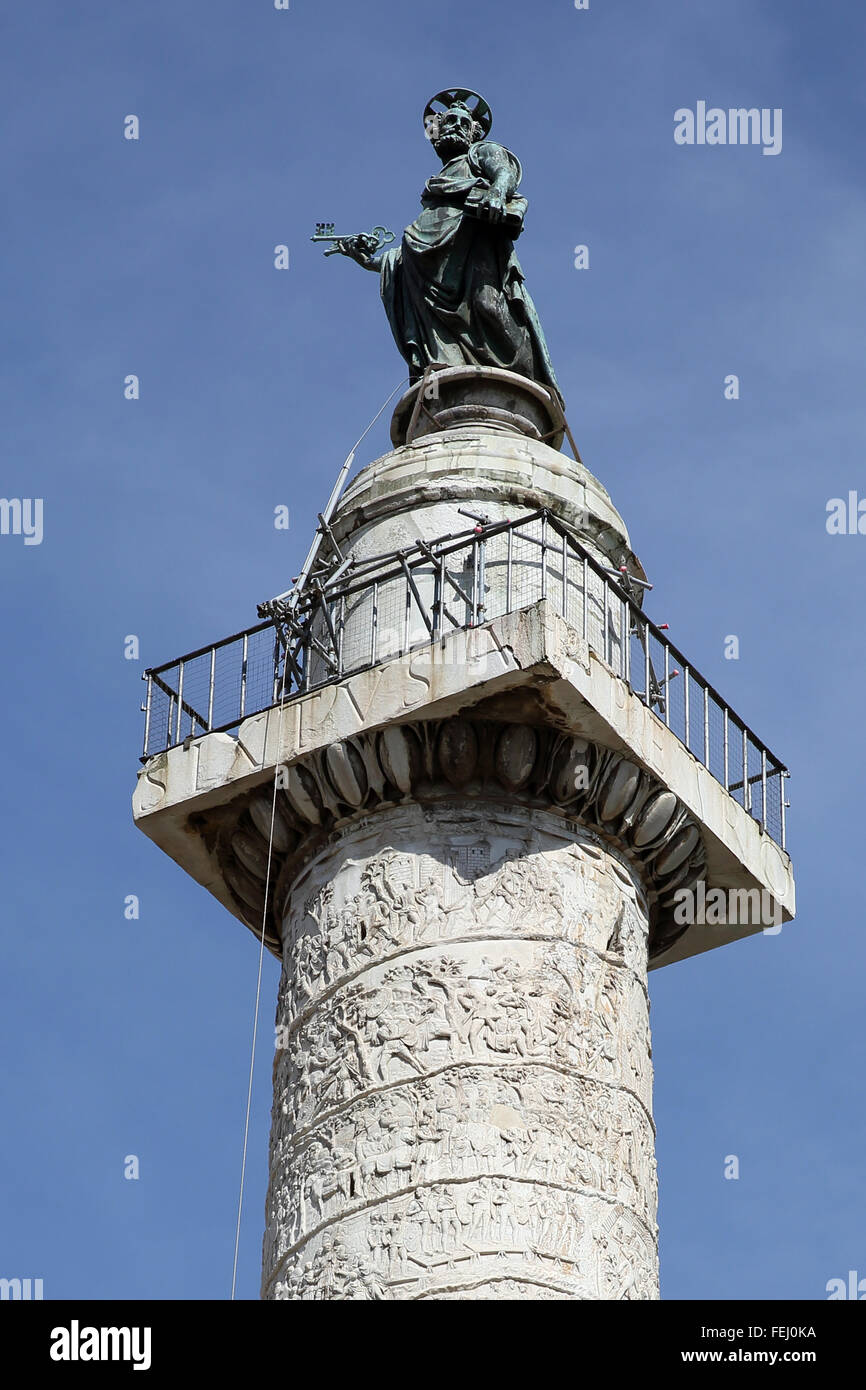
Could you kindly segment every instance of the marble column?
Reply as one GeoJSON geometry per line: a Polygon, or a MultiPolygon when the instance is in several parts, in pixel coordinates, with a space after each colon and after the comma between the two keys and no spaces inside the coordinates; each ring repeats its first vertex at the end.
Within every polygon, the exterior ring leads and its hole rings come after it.
{"type": "Polygon", "coordinates": [[[468,801],[442,796],[385,809],[333,834],[285,890],[272,1140],[262,1294],[273,1299],[573,1298],[657,1298],[656,1191],[647,987],[648,907],[641,878],[625,854],[591,827],[505,799],[468,801]]]}

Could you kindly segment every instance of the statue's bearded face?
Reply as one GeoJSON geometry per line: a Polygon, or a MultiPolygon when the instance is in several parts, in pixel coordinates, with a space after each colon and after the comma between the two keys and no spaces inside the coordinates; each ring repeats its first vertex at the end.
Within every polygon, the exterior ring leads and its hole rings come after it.
{"type": "Polygon", "coordinates": [[[466,152],[477,137],[474,119],[468,109],[457,104],[438,116],[432,142],[438,156],[446,162],[458,155],[466,152]]]}

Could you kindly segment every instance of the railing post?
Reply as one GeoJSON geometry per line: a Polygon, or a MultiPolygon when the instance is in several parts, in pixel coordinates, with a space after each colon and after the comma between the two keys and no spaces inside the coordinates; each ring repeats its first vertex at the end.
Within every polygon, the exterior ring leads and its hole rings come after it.
{"type": "Polygon", "coordinates": [[[240,707],[239,711],[240,719],[243,720],[245,716],[246,701],[247,664],[248,658],[248,635],[244,632],[242,647],[241,681],[240,686],[240,707]]]}
{"type": "Polygon", "coordinates": [[[512,609],[512,580],[513,548],[514,528],[510,525],[507,535],[506,589],[506,613],[510,613],[512,609]]]}
{"type": "Polygon", "coordinates": [[[762,800],[761,817],[762,828],[767,831],[767,780],[766,749],[762,748],[761,757],[762,800]]]}
{"type": "Polygon", "coordinates": [[[685,747],[690,750],[690,669],[686,664],[683,669],[684,685],[684,701],[685,747]]]}
{"type": "Polygon", "coordinates": [[[178,744],[182,742],[182,732],[183,695],[184,673],[184,663],[182,659],[179,663],[179,674],[177,698],[177,713],[175,741],[178,744]]]}
{"type": "Polygon", "coordinates": [[[142,677],[147,683],[145,706],[145,721],[143,751],[143,757],[149,757],[149,746],[152,700],[152,677],[148,674],[142,677]]]}
{"type": "Polygon", "coordinates": [[[337,664],[338,662],[338,675],[342,678],[343,670],[344,636],[345,624],[346,596],[343,593],[340,598],[340,608],[337,631],[338,637],[337,664]]]}
{"type": "Polygon", "coordinates": [[[588,642],[588,563],[586,554],[584,553],[582,562],[583,576],[583,615],[582,632],[584,643],[588,642]]]}
{"type": "Polygon", "coordinates": [[[544,512],[541,519],[541,538],[542,562],[541,585],[541,597],[543,601],[547,596],[547,514],[544,512]]]}
{"type": "Polygon", "coordinates": [[[568,622],[567,603],[567,538],[564,530],[562,534],[561,559],[562,606],[562,617],[568,622]]]}
{"type": "Polygon", "coordinates": [[[371,625],[371,631],[370,664],[375,666],[377,657],[378,635],[378,582],[374,582],[372,588],[371,625]]]}
{"type": "Polygon", "coordinates": [[[667,727],[671,728],[670,715],[670,686],[671,682],[670,669],[670,652],[668,644],[665,642],[664,649],[665,656],[664,669],[664,682],[665,722],[667,727]]]}
{"type": "Polygon", "coordinates": [[[209,683],[207,723],[207,728],[210,733],[213,723],[213,711],[214,697],[215,675],[216,649],[214,646],[211,650],[210,660],[209,683]]]}
{"type": "Polygon", "coordinates": [[[710,766],[709,747],[709,696],[708,687],[704,684],[703,691],[703,714],[704,736],[704,765],[708,770],[710,766]]]}
{"type": "Polygon", "coordinates": [[[749,780],[748,763],[748,732],[745,725],[743,725],[742,737],[743,753],[743,804],[746,811],[750,813],[751,809],[751,792],[749,780]]]}
{"type": "Polygon", "coordinates": [[[626,681],[630,690],[632,689],[632,629],[631,624],[632,622],[631,611],[629,608],[625,615],[624,639],[625,661],[626,668],[625,677],[626,681]]]}
{"type": "Polygon", "coordinates": [[[728,707],[725,706],[723,712],[723,749],[724,771],[724,787],[727,793],[729,787],[729,752],[728,739],[729,717],[728,707]]]}
{"type": "Polygon", "coordinates": [[[445,566],[444,553],[439,557],[439,564],[434,570],[434,626],[433,641],[441,639],[444,632],[444,600],[445,578],[445,566]]]}

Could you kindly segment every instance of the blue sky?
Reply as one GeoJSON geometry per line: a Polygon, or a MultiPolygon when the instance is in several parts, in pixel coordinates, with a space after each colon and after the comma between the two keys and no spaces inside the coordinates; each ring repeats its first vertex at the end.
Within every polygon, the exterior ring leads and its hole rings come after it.
{"type": "MultiPolygon", "coordinates": [[[[48,3],[6,9],[2,64],[5,216],[2,494],[44,499],[43,544],[0,536],[5,655],[5,778],[0,1276],[44,1278],[45,1297],[226,1297],[230,1281],[257,954],[254,939],[132,826],[130,804],[140,748],[140,671],[255,622],[255,602],[288,587],[346,451],[403,375],[372,276],[309,245],[315,221],[404,227],[434,166],[419,118],[430,94],[459,82],[483,91],[494,110],[494,135],[520,155],[530,210],[520,252],[584,460],[609,489],[654,586],[647,610],[792,770],[790,832],[800,903],[795,924],[652,975],[663,1297],[822,1299],[828,1279],[866,1270],[863,1202],[863,846],[864,536],[828,536],[826,502],[858,488],[864,497],[866,225],[862,154],[866,13],[854,0],[818,5],[799,0],[595,0],[581,13],[567,0],[440,0],[435,6],[300,0],[278,13],[269,0],[153,0],[147,5],[48,3]],[[783,148],[676,146],[673,112],[697,104],[783,108],[783,148]],[[141,1179],[123,1180],[124,1155],[139,1155],[141,1179]],[[124,660],[125,635],[140,637],[141,662],[124,660]],[[291,530],[273,529],[276,505],[291,507],[291,530]],[[139,401],[122,396],[127,373],[141,377],[139,401]],[[290,270],[273,269],[277,243],[290,246],[290,270]],[[140,116],[140,140],[122,138],[127,114],[140,116]],[[140,920],[124,920],[125,895],[139,895],[140,920]],[[590,246],[590,269],[572,267],[577,243],[590,246]],[[727,374],[740,376],[740,400],[723,398],[727,374]],[[722,1177],[727,1154],[740,1157],[739,1181],[722,1177]],[[723,659],[727,635],[740,637],[740,660],[723,659]]],[[[258,1296],[277,964],[266,961],[238,1291],[258,1296]]],[[[368,437],[358,465],[388,449],[386,417],[368,437]]]]}

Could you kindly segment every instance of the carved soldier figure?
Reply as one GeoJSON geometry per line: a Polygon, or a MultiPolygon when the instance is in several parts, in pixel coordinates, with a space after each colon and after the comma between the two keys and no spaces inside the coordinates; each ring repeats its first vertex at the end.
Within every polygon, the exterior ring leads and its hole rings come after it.
{"type": "Polygon", "coordinates": [[[452,1267],[453,1253],[462,1246],[462,1224],[456,1203],[448,1188],[443,1185],[434,1190],[437,1192],[437,1215],[442,1248],[449,1253],[448,1266],[452,1267]]]}
{"type": "Polygon", "coordinates": [[[482,1244],[486,1219],[489,1208],[489,1192],[487,1186],[483,1181],[468,1183],[464,1196],[464,1201],[467,1214],[467,1228],[464,1240],[471,1244],[482,1244]]]}
{"type": "Polygon", "coordinates": [[[410,1009],[408,1005],[385,1001],[377,1006],[372,1043],[380,1048],[378,1074],[382,1080],[388,1080],[391,1061],[397,1059],[423,1075],[424,1067],[417,1054],[426,1051],[423,1022],[433,1006],[431,1000],[410,1009]]]}
{"type": "Polygon", "coordinates": [[[599,1284],[598,1297],[602,1299],[615,1300],[620,1297],[619,1290],[620,1281],[619,1264],[614,1248],[606,1235],[602,1235],[599,1243],[601,1257],[599,1265],[599,1284]]]}
{"type": "Polygon", "coordinates": [[[384,1111],[379,1120],[379,1126],[384,1135],[384,1150],[379,1156],[376,1167],[377,1175],[382,1177],[385,1190],[388,1191],[389,1181],[393,1173],[395,1190],[407,1183],[416,1157],[416,1137],[414,1127],[396,1108],[389,1108],[384,1111]]]}
{"type": "Polygon", "coordinates": [[[333,1232],[327,1231],[323,1237],[318,1259],[319,1271],[319,1278],[321,1286],[320,1298],[327,1300],[331,1298],[339,1280],[339,1264],[346,1259],[345,1246],[340,1238],[335,1236],[333,1232]]]}
{"type": "Polygon", "coordinates": [[[423,1256],[432,1253],[427,1250],[425,1242],[426,1226],[426,1212],[427,1190],[420,1188],[416,1188],[405,1212],[404,1226],[413,1234],[406,1241],[407,1247],[411,1244],[412,1248],[419,1250],[423,1256]]]}
{"type": "Polygon", "coordinates": [[[437,1108],[435,1102],[431,1099],[422,1098],[416,1117],[416,1135],[418,1147],[418,1166],[419,1178],[423,1180],[428,1174],[440,1155],[439,1123],[437,1117],[437,1108]]]}
{"type": "Polygon", "coordinates": [[[549,1131],[541,1126],[536,1126],[531,1129],[530,1134],[531,1141],[525,1161],[524,1172],[534,1170],[541,1173],[545,1180],[549,1179],[551,1167],[556,1157],[556,1149],[549,1131]]]}
{"type": "Polygon", "coordinates": [[[510,1224],[509,1208],[510,1204],[510,1193],[507,1183],[501,1179],[494,1179],[490,1199],[490,1212],[492,1229],[499,1234],[499,1242],[504,1245],[506,1234],[506,1223],[510,1224]]]}

